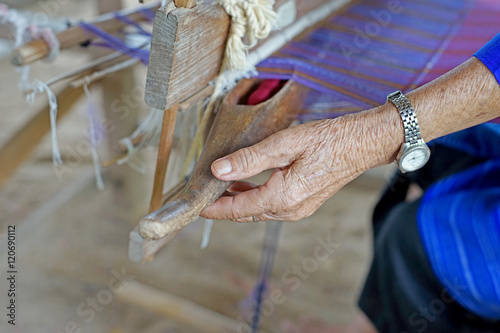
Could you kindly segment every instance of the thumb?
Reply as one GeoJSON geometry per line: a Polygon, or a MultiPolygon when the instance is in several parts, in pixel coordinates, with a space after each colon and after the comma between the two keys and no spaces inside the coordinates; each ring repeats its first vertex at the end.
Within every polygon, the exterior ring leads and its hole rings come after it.
{"type": "Polygon", "coordinates": [[[241,149],[231,154],[217,160],[212,163],[211,169],[215,177],[225,181],[245,179],[258,174],[263,171],[269,169],[283,167],[289,165],[293,160],[294,155],[287,145],[282,142],[281,135],[274,135],[255,145],[241,149]]]}

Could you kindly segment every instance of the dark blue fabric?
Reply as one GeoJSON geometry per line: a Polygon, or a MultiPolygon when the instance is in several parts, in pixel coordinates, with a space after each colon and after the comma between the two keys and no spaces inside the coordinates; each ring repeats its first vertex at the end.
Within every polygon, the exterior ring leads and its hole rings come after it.
{"type": "Polygon", "coordinates": [[[500,33],[482,48],[473,55],[482,61],[485,65],[494,75],[499,83],[500,85],[500,33]]]}
{"type": "Polygon", "coordinates": [[[482,158],[487,158],[485,162],[445,178],[429,187],[422,200],[417,216],[419,231],[428,256],[436,276],[458,302],[466,308],[482,317],[492,319],[500,319],[500,124],[486,123],[436,140],[434,141],[482,158]],[[457,284],[463,287],[456,288],[457,284]]]}

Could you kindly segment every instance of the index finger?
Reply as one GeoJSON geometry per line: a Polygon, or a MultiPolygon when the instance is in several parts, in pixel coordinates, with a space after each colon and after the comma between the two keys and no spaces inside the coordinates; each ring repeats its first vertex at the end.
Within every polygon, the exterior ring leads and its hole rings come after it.
{"type": "Polygon", "coordinates": [[[279,192],[282,187],[283,178],[279,175],[281,171],[275,171],[266,183],[257,188],[246,191],[230,197],[221,197],[213,204],[205,209],[200,215],[209,219],[224,219],[237,220],[248,217],[257,216],[270,212],[275,209],[277,205],[277,201],[280,197],[279,192]]]}

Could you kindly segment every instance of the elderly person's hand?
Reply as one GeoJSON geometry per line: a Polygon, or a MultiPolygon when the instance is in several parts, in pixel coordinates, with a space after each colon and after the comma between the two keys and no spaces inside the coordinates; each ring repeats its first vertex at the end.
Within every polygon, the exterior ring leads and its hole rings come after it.
{"type": "MultiPolygon", "coordinates": [[[[222,197],[202,212],[202,216],[213,219],[229,219],[240,222],[252,221],[254,217],[260,220],[276,220],[295,221],[311,215],[322,203],[350,181],[369,168],[394,161],[404,141],[402,121],[395,107],[387,103],[374,109],[332,120],[324,120],[294,127],[277,133],[255,145],[238,151],[214,162],[212,166],[212,173],[221,180],[236,181],[229,190],[232,195],[222,197]],[[266,169],[276,169],[268,181],[260,186],[238,181],[255,175],[266,169]]],[[[422,136],[427,142],[437,137],[475,125],[500,116],[500,88],[493,74],[477,58],[472,58],[449,73],[407,95],[415,109],[419,120],[422,136]]]]}
{"type": "Polygon", "coordinates": [[[236,182],[228,189],[232,195],[222,197],[202,213],[203,217],[215,219],[229,219],[240,222],[252,221],[253,217],[263,221],[270,220],[296,221],[311,215],[330,197],[346,184],[369,168],[389,162],[399,148],[402,137],[388,131],[400,125],[396,111],[381,107],[354,115],[348,115],[338,119],[317,121],[293,127],[275,134],[255,145],[238,151],[214,162],[212,166],[213,175],[222,180],[242,180],[268,169],[275,169],[266,184],[258,186],[245,182],[236,182]],[[389,110],[393,116],[386,116],[389,110]]]}

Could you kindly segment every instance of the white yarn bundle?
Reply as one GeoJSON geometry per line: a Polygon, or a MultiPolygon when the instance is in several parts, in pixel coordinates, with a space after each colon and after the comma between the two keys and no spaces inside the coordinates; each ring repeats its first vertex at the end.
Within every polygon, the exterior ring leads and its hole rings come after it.
{"type": "Polygon", "coordinates": [[[227,41],[222,69],[230,71],[250,70],[254,69],[247,62],[248,49],[256,45],[258,39],[266,38],[274,27],[277,16],[273,9],[274,0],[220,0],[216,3],[222,7],[231,18],[231,25],[227,41]],[[249,44],[245,44],[244,39],[245,35],[249,44]]]}

